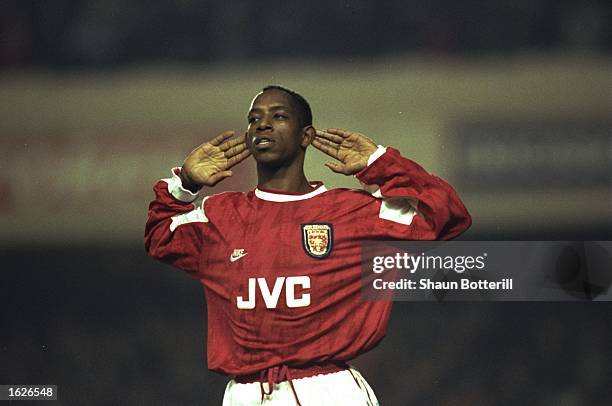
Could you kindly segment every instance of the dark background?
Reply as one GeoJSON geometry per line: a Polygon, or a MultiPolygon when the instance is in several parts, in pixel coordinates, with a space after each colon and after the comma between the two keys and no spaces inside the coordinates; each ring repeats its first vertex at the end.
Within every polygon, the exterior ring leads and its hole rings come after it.
{"type": "MultiPolygon", "coordinates": [[[[479,56],[503,58],[526,51],[544,57],[566,53],[596,55],[608,61],[612,50],[610,1],[426,1],[291,1],[270,3],[245,1],[28,1],[3,2],[0,23],[0,62],[2,75],[51,73],[67,75],[74,71],[115,72],[136,66],[191,66],[204,72],[222,62],[242,66],[271,58],[298,58],[330,61],[373,60],[383,55],[410,54],[459,58],[479,56]]],[[[60,405],[153,404],[220,405],[226,378],[206,370],[206,308],[199,284],[185,275],[147,257],[139,239],[115,244],[74,240],[59,241],[36,238],[0,245],[0,384],[58,384],[60,405]]],[[[439,405],[609,405],[612,395],[608,386],[612,359],[612,307],[606,303],[412,303],[396,303],[387,337],[377,349],[355,361],[384,405],[434,404],[439,405]]],[[[574,223],[571,227],[539,230],[526,225],[509,233],[499,229],[468,230],[463,240],[612,240],[609,222],[599,225],[574,223]]],[[[24,173],[23,182],[36,175],[24,173]]]]}
{"type": "Polygon", "coordinates": [[[612,10],[609,2],[602,0],[589,1],[517,0],[510,3],[473,0],[458,2],[435,0],[426,2],[391,0],[383,4],[366,0],[348,0],[316,1],[294,0],[271,4],[242,0],[229,2],[214,0],[95,1],[61,0],[50,2],[36,0],[6,1],[2,8],[2,63],[10,67],[37,66],[61,69],[78,66],[105,67],[156,61],[217,62],[225,58],[245,62],[275,56],[286,58],[292,56],[324,58],[369,57],[401,51],[432,52],[465,54],[514,52],[527,49],[538,51],[574,49],[608,51],[612,48],[610,20],[612,10]]]}

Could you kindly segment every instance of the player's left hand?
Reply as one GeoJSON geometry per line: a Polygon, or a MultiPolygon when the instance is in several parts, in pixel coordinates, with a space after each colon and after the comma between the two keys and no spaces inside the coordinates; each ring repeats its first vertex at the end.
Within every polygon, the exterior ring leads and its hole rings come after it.
{"type": "Polygon", "coordinates": [[[347,175],[352,175],[357,173],[366,167],[368,159],[377,149],[377,145],[369,138],[363,134],[340,129],[331,128],[324,130],[316,130],[316,135],[312,143],[314,147],[341,162],[327,162],[325,165],[333,171],[347,175]]]}

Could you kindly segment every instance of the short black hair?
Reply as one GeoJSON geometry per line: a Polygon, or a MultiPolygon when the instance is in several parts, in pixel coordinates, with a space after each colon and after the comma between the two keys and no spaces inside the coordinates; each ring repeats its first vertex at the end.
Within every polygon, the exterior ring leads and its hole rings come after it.
{"type": "Polygon", "coordinates": [[[309,104],[303,96],[296,92],[292,90],[282,86],[278,85],[269,85],[264,87],[262,91],[273,90],[279,90],[289,94],[292,98],[296,106],[300,116],[300,126],[303,127],[312,126],[312,112],[309,104]]]}

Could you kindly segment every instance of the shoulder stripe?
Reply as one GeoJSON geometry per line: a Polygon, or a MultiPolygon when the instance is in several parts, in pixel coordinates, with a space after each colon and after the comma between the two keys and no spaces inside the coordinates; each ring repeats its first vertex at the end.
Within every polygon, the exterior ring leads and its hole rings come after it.
{"type": "Polygon", "coordinates": [[[405,198],[401,197],[393,198],[385,198],[383,197],[379,186],[375,184],[369,185],[360,182],[363,189],[369,193],[374,197],[382,200],[379,214],[379,218],[388,220],[407,225],[411,224],[415,215],[419,214],[417,209],[418,205],[418,200],[415,198],[405,198]]]}
{"type": "Polygon", "coordinates": [[[418,202],[415,198],[390,198],[388,199],[383,199],[379,213],[380,218],[406,225],[410,225],[412,223],[414,216],[418,214],[417,208],[418,202]]]}

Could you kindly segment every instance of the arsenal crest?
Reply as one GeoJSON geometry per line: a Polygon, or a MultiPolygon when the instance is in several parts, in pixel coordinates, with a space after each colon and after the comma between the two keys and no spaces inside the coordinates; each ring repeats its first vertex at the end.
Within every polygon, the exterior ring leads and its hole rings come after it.
{"type": "Polygon", "coordinates": [[[333,242],[333,230],[331,224],[323,223],[311,223],[309,224],[302,224],[302,234],[303,246],[307,254],[313,258],[320,259],[327,257],[331,253],[333,242]]]}

